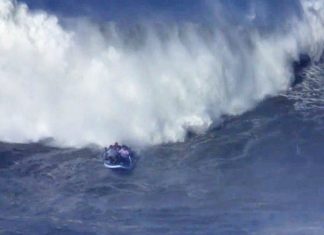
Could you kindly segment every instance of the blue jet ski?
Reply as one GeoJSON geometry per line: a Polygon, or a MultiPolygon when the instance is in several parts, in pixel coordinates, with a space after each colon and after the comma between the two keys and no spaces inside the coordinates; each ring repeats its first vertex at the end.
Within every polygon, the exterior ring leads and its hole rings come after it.
{"type": "Polygon", "coordinates": [[[103,151],[104,166],[111,169],[130,170],[134,168],[135,163],[134,154],[128,147],[124,146],[115,145],[105,149],[104,153],[103,151]]]}

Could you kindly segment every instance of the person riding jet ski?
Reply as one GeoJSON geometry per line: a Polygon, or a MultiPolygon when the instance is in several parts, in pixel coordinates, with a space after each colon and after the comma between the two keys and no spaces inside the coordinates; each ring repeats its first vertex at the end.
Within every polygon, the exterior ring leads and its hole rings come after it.
{"type": "Polygon", "coordinates": [[[105,159],[103,160],[107,160],[114,164],[117,163],[119,155],[117,150],[113,148],[109,147],[108,150],[106,147],[105,150],[104,157],[105,159]]]}
{"type": "Polygon", "coordinates": [[[105,150],[103,154],[104,158],[104,165],[109,168],[118,169],[131,169],[133,166],[133,155],[131,151],[127,146],[121,145],[120,146],[117,142],[113,145],[110,145],[109,148],[105,148],[105,150]]]}

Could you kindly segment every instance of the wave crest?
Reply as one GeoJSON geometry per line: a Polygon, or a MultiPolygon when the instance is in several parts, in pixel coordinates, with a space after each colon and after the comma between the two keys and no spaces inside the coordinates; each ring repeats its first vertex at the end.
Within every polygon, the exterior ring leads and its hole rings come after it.
{"type": "Polygon", "coordinates": [[[301,1],[303,16],[299,18],[291,18],[291,27],[288,31],[263,34],[252,28],[248,29],[233,25],[228,21],[216,21],[214,25],[207,27],[189,22],[169,25],[146,22],[130,33],[125,33],[113,22],[107,23],[104,28],[94,23],[79,19],[74,19],[69,28],[63,28],[56,17],[45,12],[31,12],[25,4],[18,4],[10,0],[2,0],[0,5],[0,110],[2,114],[0,118],[0,139],[4,141],[35,141],[51,136],[59,143],[65,145],[81,145],[89,143],[106,144],[116,140],[149,144],[184,140],[187,130],[204,131],[214,122],[220,121],[222,115],[237,115],[251,108],[267,96],[275,95],[289,87],[293,79],[292,61],[297,59],[300,53],[308,53],[315,59],[319,59],[323,44],[323,4],[316,0],[301,1]]]}

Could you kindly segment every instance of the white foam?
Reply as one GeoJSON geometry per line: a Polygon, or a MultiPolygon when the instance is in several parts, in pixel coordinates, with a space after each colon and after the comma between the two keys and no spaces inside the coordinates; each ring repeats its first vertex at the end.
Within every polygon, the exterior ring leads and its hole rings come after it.
{"type": "Polygon", "coordinates": [[[241,29],[224,22],[217,22],[212,32],[203,36],[201,26],[189,23],[164,27],[164,39],[153,24],[147,23],[143,28],[145,32],[137,46],[129,46],[115,24],[111,23],[106,27],[106,32],[102,33],[98,26],[82,20],[75,19],[72,27],[65,29],[59,24],[57,18],[44,12],[31,12],[26,5],[9,0],[0,0],[0,140],[17,142],[36,141],[50,136],[63,145],[79,145],[94,143],[103,145],[117,141],[130,141],[148,144],[183,140],[188,129],[199,131],[205,131],[213,121],[218,121],[223,114],[237,115],[248,110],[261,100],[270,95],[275,95],[289,87],[292,78],[291,63],[302,52],[308,52],[318,59],[323,43],[323,2],[315,0],[301,1],[304,11],[302,19],[292,19],[293,27],[284,35],[277,33],[265,36],[252,31],[245,37],[241,29]],[[227,27],[231,32],[225,32],[217,28],[221,25],[227,27]]]}

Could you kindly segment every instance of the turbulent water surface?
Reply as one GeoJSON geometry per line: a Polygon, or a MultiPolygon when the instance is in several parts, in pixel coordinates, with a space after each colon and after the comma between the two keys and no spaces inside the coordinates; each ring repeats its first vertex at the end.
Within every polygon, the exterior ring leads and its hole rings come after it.
{"type": "Polygon", "coordinates": [[[0,234],[239,234],[324,234],[324,228],[324,146],[324,66],[322,57],[324,42],[324,2],[319,0],[281,1],[206,1],[125,1],[124,5],[117,1],[50,1],[30,0],[23,2],[0,0],[0,126],[0,234]],[[100,155],[104,144],[109,144],[117,140],[130,145],[137,152],[137,164],[132,172],[117,172],[104,168],[100,155]]]}

